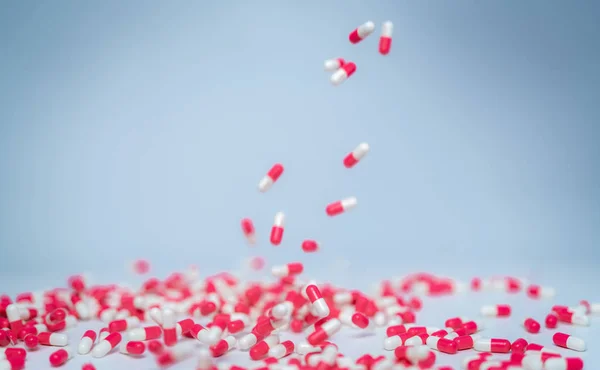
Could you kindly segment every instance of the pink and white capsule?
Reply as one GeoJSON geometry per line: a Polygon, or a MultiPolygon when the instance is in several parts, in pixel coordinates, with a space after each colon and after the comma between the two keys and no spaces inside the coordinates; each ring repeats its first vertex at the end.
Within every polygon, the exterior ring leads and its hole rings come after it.
{"type": "Polygon", "coordinates": [[[24,326],[18,306],[15,304],[9,304],[5,310],[6,316],[9,322],[10,327],[13,333],[18,333],[24,326]]]}
{"type": "Polygon", "coordinates": [[[279,359],[289,355],[294,352],[295,346],[293,342],[289,340],[287,340],[269,349],[268,355],[275,358],[279,359]]]}
{"type": "Polygon", "coordinates": [[[584,340],[580,338],[563,333],[559,332],[554,334],[552,338],[554,344],[558,346],[576,351],[580,351],[581,352],[586,350],[586,344],[584,340]]]}
{"type": "Polygon", "coordinates": [[[259,342],[259,339],[256,334],[251,332],[251,333],[245,335],[239,339],[237,344],[239,349],[242,351],[247,351],[257,343],[259,342]]]}
{"type": "Polygon", "coordinates": [[[61,333],[57,333],[43,332],[38,334],[39,344],[47,346],[64,346],[68,345],[68,335],[61,333]]]}
{"type": "Polygon", "coordinates": [[[352,44],[356,44],[363,40],[375,31],[375,25],[372,21],[368,21],[363,24],[359,26],[355,29],[349,34],[349,40],[352,44]]]}
{"type": "Polygon", "coordinates": [[[256,239],[255,228],[253,223],[251,219],[247,218],[243,218],[245,219],[242,219],[241,224],[242,231],[245,237],[249,244],[253,245],[256,243],[256,239]]]}
{"type": "Polygon", "coordinates": [[[489,305],[481,307],[481,314],[482,316],[491,317],[506,317],[510,316],[511,312],[511,307],[508,305],[503,304],[500,304],[496,305],[489,305]]]}
{"type": "Polygon", "coordinates": [[[319,317],[327,317],[330,313],[330,309],[326,302],[322,296],[319,288],[315,285],[310,285],[306,287],[306,293],[315,311],[319,317]]]}
{"type": "Polygon", "coordinates": [[[269,190],[276,181],[277,181],[284,171],[283,165],[277,163],[268,171],[267,175],[262,178],[259,183],[258,187],[260,192],[265,192],[269,190]]]}
{"type": "Polygon", "coordinates": [[[191,334],[201,342],[205,344],[209,344],[210,340],[210,333],[209,329],[206,328],[200,324],[195,324],[190,330],[191,334]]]}
{"type": "Polygon", "coordinates": [[[297,275],[303,272],[303,264],[298,262],[290,263],[284,265],[274,266],[271,271],[273,276],[278,277],[285,277],[290,276],[297,275]]]}
{"type": "Polygon", "coordinates": [[[335,216],[341,214],[354,208],[357,206],[357,197],[351,197],[329,204],[326,208],[326,212],[328,216],[335,216]]]}
{"type": "Polygon", "coordinates": [[[355,166],[362,158],[366,156],[369,151],[370,147],[369,147],[368,143],[360,143],[355,149],[344,158],[343,163],[346,168],[351,168],[355,166]]]}
{"type": "Polygon", "coordinates": [[[162,312],[163,325],[162,323],[164,343],[167,346],[172,346],[176,344],[177,340],[176,319],[175,312],[169,308],[165,308],[162,312]]]}
{"type": "Polygon", "coordinates": [[[95,341],[97,336],[95,331],[91,330],[87,330],[83,335],[78,346],[78,354],[83,355],[84,355],[88,354],[91,350],[95,341]]]}
{"type": "Polygon", "coordinates": [[[584,367],[584,363],[582,359],[574,357],[566,358],[556,357],[547,359],[544,363],[544,370],[582,370],[584,367]]]}
{"type": "Polygon", "coordinates": [[[385,55],[389,54],[391,49],[392,39],[393,27],[393,23],[389,21],[383,22],[381,34],[379,42],[379,50],[380,54],[385,55]]]}
{"type": "Polygon", "coordinates": [[[321,352],[322,348],[318,346],[314,346],[306,342],[303,342],[298,344],[295,348],[296,353],[301,355],[305,355],[309,353],[312,353],[321,352]]]}
{"type": "Polygon", "coordinates": [[[277,212],[274,218],[274,223],[271,230],[270,240],[271,244],[276,246],[280,245],[283,237],[285,220],[285,216],[283,212],[277,212]]]}
{"type": "Polygon", "coordinates": [[[118,332],[115,332],[108,335],[105,339],[100,341],[92,350],[92,356],[96,358],[100,358],[106,355],[114,348],[118,346],[122,339],[122,335],[118,332]]]}
{"type": "Polygon", "coordinates": [[[345,63],[345,60],[341,58],[333,58],[335,59],[330,59],[325,61],[324,63],[324,67],[325,71],[329,72],[333,72],[337,70],[342,67],[345,63]]]}
{"type": "Polygon", "coordinates": [[[157,339],[161,337],[162,331],[160,326],[148,326],[150,327],[136,328],[131,330],[127,333],[129,341],[143,341],[157,339]]]}
{"type": "Polygon", "coordinates": [[[526,289],[527,296],[534,299],[549,299],[554,297],[556,293],[555,289],[551,287],[546,287],[538,285],[529,285],[526,289]]]}
{"type": "Polygon", "coordinates": [[[330,82],[335,86],[339,85],[353,75],[356,71],[357,67],[355,63],[351,62],[348,62],[339,69],[332,74],[330,78],[330,82]]]}

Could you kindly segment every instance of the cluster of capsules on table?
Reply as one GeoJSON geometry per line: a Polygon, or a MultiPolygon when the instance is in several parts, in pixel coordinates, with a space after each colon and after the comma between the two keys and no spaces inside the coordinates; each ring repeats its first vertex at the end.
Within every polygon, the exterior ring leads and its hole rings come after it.
{"type": "MultiPolygon", "coordinates": [[[[324,66],[326,72],[333,72],[330,78],[331,83],[335,86],[339,85],[345,81],[355,73],[357,69],[357,65],[353,62],[340,57],[325,60],[324,66]]],[[[379,53],[384,56],[389,54],[392,44],[393,22],[387,21],[382,24],[379,42],[379,53]]],[[[376,27],[374,22],[368,21],[351,31],[348,37],[351,44],[357,44],[361,42],[374,32],[376,27]]]]}
{"type": "MultiPolygon", "coordinates": [[[[40,356],[49,353],[39,347],[53,347],[48,362],[53,367],[64,366],[76,354],[91,357],[81,370],[102,369],[102,356],[123,355],[135,358],[147,358],[146,352],[153,354],[157,367],[166,368],[191,358],[196,370],[288,370],[376,370],[425,369],[449,370],[453,367],[436,364],[457,353],[472,350],[479,354],[465,360],[464,368],[470,370],[580,370],[584,362],[576,356],[562,356],[554,350],[525,340],[483,337],[484,330],[482,317],[471,320],[463,317],[447,318],[442,328],[430,327],[416,318],[423,305],[422,295],[434,297],[458,294],[469,289],[474,291],[499,290],[511,293],[524,292],[532,300],[553,298],[554,289],[526,283],[516,278],[473,279],[470,284],[425,273],[414,274],[395,280],[378,282],[376,292],[369,294],[310,281],[301,281],[289,267],[276,282],[241,281],[227,272],[200,279],[196,270],[172,274],[165,279],[149,278],[137,289],[115,285],[89,285],[81,275],[71,277],[67,288],[58,288],[48,291],[19,294],[14,300],[7,296],[0,297],[0,370],[17,370],[26,368],[28,356],[40,356]],[[382,353],[368,353],[356,358],[345,356],[334,342],[348,331],[358,331],[383,341],[382,353]],[[225,357],[235,351],[247,352],[254,365],[245,367],[225,363],[216,358],[225,357]],[[106,323],[102,330],[86,330],[81,338],[69,338],[65,331],[75,326],[97,324],[106,323]],[[293,341],[285,336],[304,338],[293,341]]],[[[554,306],[543,322],[548,329],[570,325],[590,325],[590,315],[600,314],[600,305],[583,301],[577,306],[554,306]]],[[[557,331],[552,337],[554,345],[574,351],[584,351],[587,347],[582,339],[557,331]]],[[[481,308],[481,316],[508,317],[512,314],[510,305],[498,304],[481,308]]],[[[524,332],[537,333],[542,323],[528,317],[522,324],[524,332]]]]}

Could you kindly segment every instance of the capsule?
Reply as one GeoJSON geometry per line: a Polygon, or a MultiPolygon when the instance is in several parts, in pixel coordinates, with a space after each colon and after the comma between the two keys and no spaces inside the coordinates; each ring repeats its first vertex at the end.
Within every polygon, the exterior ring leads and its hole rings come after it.
{"type": "Polygon", "coordinates": [[[558,318],[556,314],[552,313],[551,313],[547,315],[545,319],[545,324],[546,328],[553,329],[557,327],[558,323],[558,318]]]}
{"type": "Polygon", "coordinates": [[[23,339],[23,341],[26,347],[30,349],[35,349],[39,344],[39,340],[36,335],[32,334],[27,334],[23,339]]]}
{"type": "Polygon", "coordinates": [[[247,218],[243,218],[245,219],[242,219],[241,224],[242,231],[246,239],[250,245],[254,245],[256,242],[256,237],[255,228],[253,223],[251,219],[247,218]]]}
{"type": "Polygon", "coordinates": [[[407,346],[409,345],[408,340],[415,337],[413,334],[405,333],[403,333],[391,336],[390,336],[384,339],[383,349],[390,351],[394,350],[398,347],[403,345],[407,346]]]}
{"type": "Polygon", "coordinates": [[[355,29],[349,34],[349,40],[352,44],[356,44],[360,42],[374,32],[375,28],[375,24],[371,21],[368,21],[363,24],[359,26],[355,29]]]}
{"type": "Polygon", "coordinates": [[[528,345],[528,341],[523,338],[517,338],[511,345],[511,352],[514,353],[521,354],[525,353],[525,351],[528,345]]]}
{"type": "Polygon", "coordinates": [[[124,319],[114,320],[113,321],[109,323],[108,327],[110,332],[112,333],[117,332],[122,332],[135,327],[139,326],[140,322],[140,321],[137,317],[133,316],[124,319]]]}
{"type": "Polygon", "coordinates": [[[162,331],[160,326],[149,326],[147,327],[139,328],[135,328],[131,330],[127,333],[129,341],[141,341],[152,340],[160,338],[162,331]]]}
{"type": "Polygon", "coordinates": [[[461,327],[463,323],[469,321],[469,319],[465,317],[454,317],[446,320],[444,325],[446,328],[457,329],[461,327]]]}
{"type": "Polygon", "coordinates": [[[51,366],[56,367],[61,366],[64,364],[73,357],[73,354],[71,350],[67,347],[68,348],[63,348],[56,351],[52,353],[49,357],[49,361],[51,365],[51,366]]]}
{"type": "Polygon", "coordinates": [[[351,152],[344,157],[343,163],[346,168],[351,168],[355,166],[360,160],[368,154],[370,148],[367,143],[361,143],[351,152]]]}
{"type": "Polygon", "coordinates": [[[259,342],[250,349],[250,358],[253,360],[257,360],[263,357],[268,353],[271,348],[280,343],[280,339],[278,335],[270,335],[263,340],[259,342]]]}
{"type": "Polygon", "coordinates": [[[228,336],[227,336],[223,339],[219,340],[216,344],[210,347],[210,351],[211,351],[213,357],[219,357],[223,355],[234,348],[236,341],[235,337],[234,337],[230,335],[228,336]]]}
{"type": "Polygon", "coordinates": [[[331,83],[335,86],[339,85],[353,75],[356,71],[357,67],[354,62],[348,62],[339,69],[332,74],[330,78],[331,83]]]}
{"type": "Polygon", "coordinates": [[[558,314],[558,320],[562,322],[568,323],[573,325],[584,326],[588,326],[590,325],[589,318],[586,316],[574,313],[574,312],[567,311],[563,311],[559,313],[558,314]]]}
{"type": "Polygon", "coordinates": [[[306,287],[306,293],[311,303],[313,308],[319,317],[326,317],[330,314],[330,310],[324,298],[323,298],[319,289],[316,285],[312,284],[306,287]]]}
{"type": "Polygon", "coordinates": [[[90,311],[88,306],[81,298],[78,294],[75,293],[71,295],[71,301],[75,309],[77,316],[80,320],[86,320],[90,318],[90,311]]]}
{"type": "Polygon", "coordinates": [[[173,346],[177,343],[177,339],[176,320],[175,313],[172,309],[166,308],[162,310],[162,316],[163,322],[162,326],[163,332],[163,340],[165,345],[169,347],[173,346]]]}
{"type": "Polygon", "coordinates": [[[285,265],[274,266],[271,271],[273,276],[278,277],[285,277],[290,276],[297,275],[303,272],[303,264],[299,262],[295,262],[293,263],[289,263],[285,265]]]}
{"type": "Polygon", "coordinates": [[[325,71],[329,72],[333,72],[339,69],[345,64],[345,60],[342,58],[332,58],[334,59],[329,59],[324,62],[324,67],[325,71]]]}
{"type": "Polygon", "coordinates": [[[558,346],[576,351],[580,351],[581,352],[586,350],[586,345],[584,340],[580,338],[563,333],[559,332],[554,334],[552,338],[554,344],[558,346]]]}
{"type": "Polygon", "coordinates": [[[269,190],[272,186],[280,177],[284,171],[283,165],[276,163],[260,181],[258,187],[260,192],[265,192],[269,190]]]}
{"type": "Polygon", "coordinates": [[[146,349],[146,346],[144,342],[140,341],[130,341],[128,342],[120,345],[120,352],[124,354],[131,355],[140,355],[144,353],[146,349]]]}
{"type": "Polygon", "coordinates": [[[554,288],[550,287],[545,287],[537,285],[530,285],[526,288],[526,292],[527,296],[533,299],[549,299],[554,297],[556,293],[554,288]]]}
{"type": "Polygon", "coordinates": [[[304,240],[301,245],[302,250],[307,253],[310,253],[318,251],[320,248],[320,244],[317,242],[313,240],[304,240]]]}
{"type": "Polygon", "coordinates": [[[39,344],[47,346],[60,346],[60,347],[68,345],[68,338],[66,334],[58,333],[43,332],[38,334],[39,344]]]}
{"type": "Polygon", "coordinates": [[[473,348],[477,351],[483,352],[502,353],[508,353],[511,348],[511,344],[509,340],[503,339],[491,338],[493,339],[485,339],[477,339],[474,344],[473,348]]]}
{"type": "Polygon", "coordinates": [[[502,304],[498,304],[500,305],[495,305],[483,306],[481,309],[481,314],[482,316],[493,317],[509,317],[511,314],[511,307],[508,305],[502,304]]]}
{"type": "Polygon", "coordinates": [[[532,334],[536,334],[540,332],[541,326],[539,322],[532,318],[528,318],[524,321],[523,325],[526,331],[532,334]]]}
{"type": "Polygon", "coordinates": [[[317,345],[328,339],[336,333],[341,329],[341,322],[337,319],[331,319],[326,322],[318,329],[317,329],[307,337],[307,341],[312,345],[317,345]]]}
{"type": "Polygon", "coordinates": [[[453,354],[457,353],[457,345],[455,341],[450,339],[441,338],[433,336],[429,336],[426,341],[426,345],[430,348],[441,352],[449,354],[453,354]]]}
{"type": "Polygon", "coordinates": [[[467,322],[463,324],[461,329],[465,329],[465,334],[470,335],[468,334],[473,334],[479,331],[483,330],[484,326],[482,322],[477,320],[473,320],[467,322]]]}
{"type": "Polygon", "coordinates": [[[276,246],[280,245],[283,237],[284,229],[285,216],[283,212],[278,212],[275,216],[273,225],[271,230],[270,241],[272,245],[276,246]]]}
{"type": "Polygon", "coordinates": [[[584,367],[584,361],[580,358],[568,358],[557,357],[551,358],[546,360],[544,364],[544,370],[582,370],[584,367]]]}
{"type": "Polygon", "coordinates": [[[326,212],[328,216],[335,216],[343,213],[352,209],[356,207],[357,203],[357,198],[353,197],[349,197],[349,198],[329,204],[326,208],[326,212]]]}
{"type": "Polygon", "coordinates": [[[293,342],[289,340],[288,340],[274,346],[270,349],[269,348],[268,354],[270,357],[274,357],[278,359],[280,359],[289,355],[293,353],[295,348],[295,346],[293,342]]]}
{"type": "Polygon", "coordinates": [[[87,330],[83,335],[78,346],[78,354],[82,355],[86,355],[90,352],[97,337],[96,332],[92,330],[87,330]]]}
{"type": "Polygon", "coordinates": [[[381,34],[379,42],[379,50],[380,54],[384,55],[388,55],[391,49],[392,39],[393,27],[393,23],[389,21],[383,22],[381,34]]]}
{"type": "Polygon", "coordinates": [[[12,333],[17,333],[24,327],[23,322],[21,318],[21,314],[19,309],[16,304],[10,304],[6,307],[5,311],[12,333]]]}
{"type": "Polygon", "coordinates": [[[368,328],[370,323],[369,319],[364,314],[359,312],[355,312],[352,316],[351,319],[352,323],[359,328],[364,329],[368,328]]]}
{"type": "Polygon", "coordinates": [[[420,361],[425,360],[428,356],[430,351],[427,345],[418,345],[416,346],[400,346],[395,349],[394,352],[395,357],[399,360],[407,360],[413,363],[417,363],[420,361]]]}
{"type": "Polygon", "coordinates": [[[105,356],[120,343],[122,339],[122,335],[118,332],[114,332],[109,334],[106,338],[98,342],[95,346],[92,351],[92,356],[96,358],[100,358],[105,356]]]}

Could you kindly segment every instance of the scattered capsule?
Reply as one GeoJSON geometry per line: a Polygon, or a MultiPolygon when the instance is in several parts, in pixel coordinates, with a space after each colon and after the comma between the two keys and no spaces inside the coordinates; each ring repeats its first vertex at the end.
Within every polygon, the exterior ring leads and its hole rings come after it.
{"type": "Polygon", "coordinates": [[[370,148],[367,143],[361,143],[351,152],[344,157],[343,163],[346,168],[351,168],[355,166],[358,162],[368,154],[370,148]]]}
{"type": "Polygon", "coordinates": [[[26,347],[30,349],[35,349],[39,344],[39,340],[35,334],[27,334],[23,339],[23,341],[26,347]]]}
{"type": "Polygon", "coordinates": [[[270,335],[263,340],[259,342],[250,349],[249,355],[252,360],[257,360],[263,357],[268,353],[271,348],[280,343],[279,335],[270,335]]]}
{"type": "Polygon", "coordinates": [[[359,26],[355,29],[349,34],[349,40],[352,44],[356,44],[363,40],[375,31],[375,25],[372,21],[368,21],[363,24],[359,26]]]}
{"type": "Polygon", "coordinates": [[[530,333],[535,334],[539,333],[541,326],[539,322],[532,318],[528,318],[524,321],[523,325],[526,331],[530,333]]]}
{"type": "Polygon", "coordinates": [[[283,212],[278,212],[275,216],[273,225],[271,230],[270,241],[272,245],[276,246],[280,245],[283,237],[284,229],[285,216],[283,212]]]}
{"type": "Polygon", "coordinates": [[[584,340],[580,338],[563,333],[559,332],[554,334],[552,338],[554,344],[560,347],[566,348],[577,351],[586,351],[586,345],[584,340]]]}
{"type": "Polygon", "coordinates": [[[356,71],[357,67],[354,62],[348,62],[339,69],[332,74],[330,78],[331,83],[335,86],[339,85],[353,75],[356,71]]]}
{"type": "Polygon", "coordinates": [[[211,351],[213,357],[219,357],[223,355],[234,348],[236,341],[235,337],[234,337],[230,335],[228,336],[227,336],[223,339],[219,340],[216,344],[210,347],[210,351],[211,351]]]}
{"type": "Polygon", "coordinates": [[[364,329],[368,328],[370,323],[369,318],[362,313],[358,312],[356,312],[352,315],[351,319],[352,323],[358,327],[359,328],[364,329]]]}
{"type": "Polygon", "coordinates": [[[118,332],[114,332],[109,334],[106,338],[98,342],[94,347],[92,351],[92,356],[96,358],[100,358],[105,356],[120,343],[122,339],[122,335],[118,332]]]}
{"type": "Polygon", "coordinates": [[[335,216],[343,213],[352,209],[356,207],[357,203],[357,198],[353,197],[349,197],[349,198],[329,204],[326,208],[326,212],[328,216],[335,216]]]}
{"type": "Polygon", "coordinates": [[[56,367],[61,366],[64,364],[73,357],[73,354],[71,350],[67,347],[58,350],[52,353],[49,357],[49,361],[51,365],[51,366],[56,367]]]}
{"type": "Polygon", "coordinates": [[[430,350],[427,345],[419,345],[417,346],[400,346],[395,349],[394,352],[395,357],[399,360],[403,360],[405,359],[413,363],[417,363],[428,358],[430,350]]]}
{"type": "Polygon", "coordinates": [[[140,341],[130,341],[128,342],[120,345],[120,352],[124,354],[131,355],[136,355],[134,356],[140,355],[144,353],[146,349],[146,346],[144,342],[140,341]]]}
{"type": "Polygon", "coordinates": [[[288,340],[276,345],[270,349],[269,348],[268,354],[269,356],[274,357],[278,359],[280,359],[289,355],[293,353],[295,348],[295,346],[293,342],[289,340],[288,340]]]}
{"type": "Polygon", "coordinates": [[[493,339],[487,339],[481,338],[483,339],[477,339],[474,344],[473,348],[477,351],[483,352],[502,353],[508,353],[511,348],[511,344],[509,340],[503,339],[491,338],[493,339]]]}
{"type": "Polygon", "coordinates": [[[177,339],[176,318],[175,313],[172,309],[166,308],[162,310],[162,316],[163,322],[162,326],[163,332],[163,338],[164,344],[168,347],[173,346],[177,343],[177,339]]]}
{"type": "Polygon", "coordinates": [[[162,330],[160,326],[150,326],[146,327],[140,328],[134,328],[127,333],[129,341],[141,341],[152,340],[160,338],[162,334],[162,330]]]}
{"type": "Polygon", "coordinates": [[[588,326],[590,325],[589,318],[586,316],[578,314],[574,312],[565,311],[561,311],[563,312],[558,313],[558,320],[562,322],[580,326],[588,326]]]}
{"type": "Polygon", "coordinates": [[[280,177],[284,173],[284,166],[278,163],[273,165],[266,175],[260,181],[258,187],[260,192],[265,192],[269,190],[272,186],[280,177]]]}
{"type": "Polygon", "coordinates": [[[285,265],[274,266],[271,271],[273,276],[280,277],[284,277],[296,275],[302,273],[304,268],[302,263],[296,262],[292,263],[289,263],[285,265]]]}
{"type": "Polygon", "coordinates": [[[317,345],[328,339],[336,333],[341,329],[341,322],[337,319],[331,319],[326,322],[318,329],[317,329],[307,337],[307,341],[312,345],[317,345]]]}
{"type": "Polygon", "coordinates": [[[306,294],[309,299],[311,303],[313,308],[319,317],[326,317],[330,314],[330,310],[328,305],[324,298],[323,298],[319,289],[316,285],[312,284],[306,287],[306,294]]]}
{"type": "Polygon", "coordinates": [[[97,337],[96,332],[92,330],[87,330],[83,335],[78,346],[78,354],[82,355],[86,355],[90,352],[97,337]]]}
{"type": "Polygon", "coordinates": [[[473,348],[476,340],[481,336],[475,335],[465,335],[463,336],[459,336],[453,339],[457,346],[457,350],[459,351],[473,348]]]}
{"type": "Polygon", "coordinates": [[[338,70],[339,69],[345,64],[345,60],[342,58],[333,58],[335,59],[330,59],[325,61],[324,63],[324,67],[325,71],[329,72],[333,72],[338,70]]]}
{"type": "Polygon", "coordinates": [[[242,219],[241,224],[242,231],[246,239],[250,245],[252,245],[256,244],[256,237],[255,228],[253,223],[251,219],[247,218],[243,218],[245,219],[242,219]]]}
{"type": "Polygon", "coordinates": [[[12,333],[18,333],[23,327],[23,322],[21,318],[21,314],[19,308],[16,304],[9,304],[5,309],[5,313],[9,323],[12,333]]]}
{"type": "Polygon", "coordinates": [[[495,305],[483,306],[481,309],[481,315],[483,316],[494,317],[509,317],[511,314],[511,307],[508,305],[502,304],[498,304],[500,305],[495,305]]]}
{"type": "Polygon", "coordinates": [[[511,345],[511,352],[513,353],[517,353],[521,354],[525,353],[525,351],[528,345],[528,341],[523,338],[517,338],[511,345]]]}
{"type": "Polygon", "coordinates": [[[301,247],[304,252],[309,253],[315,252],[319,250],[320,248],[320,244],[317,242],[313,240],[304,240],[302,243],[301,247]]]}
{"type": "Polygon", "coordinates": [[[549,299],[554,297],[556,293],[554,288],[548,287],[544,287],[537,285],[529,285],[526,289],[526,293],[530,298],[537,299],[549,299]]]}
{"type": "Polygon", "coordinates": [[[58,333],[43,332],[38,334],[39,344],[46,346],[66,346],[68,343],[68,338],[66,334],[58,333]]]}
{"type": "Polygon", "coordinates": [[[389,21],[383,22],[381,34],[379,42],[379,50],[380,54],[385,55],[389,54],[391,49],[392,39],[393,27],[393,23],[389,21]]]}
{"type": "Polygon", "coordinates": [[[426,341],[426,345],[430,348],[441,352],[449,354],[453,354],[457,353],[457,345],[454,340],[437,337],[433,336],[429,336],[426,341]]]}
{"type": "Polygon", "coordinates": [[[557,357],[551,358],[546,360],[543,365],[545,370],[582,370],[584,367],[583,359],[579,358],[568,358],[557,357]]]}
{"type": "Polygon", "coordinates": [[[547,315],[545,319],[545,324],[546,328],[553,329],[557,327],[558,323],[558,318],[556,314],[552,313],[551,313],[547,315]]]}
{"type": "Polygon", "coordinates": [[[108,328],[111,333],[118,332],[122,332],[135,327],[139,326],[140,322],[140,321],[137,317],[133,316],[123,319],[113,320],[113,321],[109,323],[108,328]]]}

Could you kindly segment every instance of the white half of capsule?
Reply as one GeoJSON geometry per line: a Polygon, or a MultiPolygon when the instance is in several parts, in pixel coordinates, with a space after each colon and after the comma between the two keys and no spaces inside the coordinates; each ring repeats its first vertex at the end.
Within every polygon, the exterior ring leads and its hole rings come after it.
{"type": "Polygon", "coordinates": [[[324,63],[324,67],[325,71],[329,72],[333,72],[337,70],[342,67],[339,57],[334,59],[330,59],[325,61],[324,63]]]}
{"type": "Polygon", "coordinates": [[[100,358],[106,356],[112,349],[110,342],[106,341],[107,340],[103,340],[96,344],[96,345],[93,349],[91,355],[96,358],[100,358]]]}
{"type": "Polygon", "coordinates": [[[370,148],[368,143],[361,143],[353,150],[352,155],[357,161],[361,160],[368,153],[370,148]]]}
{"type": "Polygon", "coordinates": [[[569,336],[566,342],[566,344],[567,348],[575,351],[579,351],[581,352],[586,351],[586,344],[584,340],[580,338],[572,336],[569,336]]]}
{"type": "Polygon", "coordinates": [[[367,21],[367,22],[359,26],[357,29],[358,36],[362,39],[366,38],[368,36],[375,31],[375,23],[371,21],[367,21]]]}
{"type": "Polygon", "coordinates": [[[321,352],[322,349],[319,347],[313,346],[306,342],[303,342],[296,345],[295,350],[296,353],[301,355],[305,355],[309,353],[321,352]]]}
{"type": "Polygon", "coordinates": [[[271,188],[274,182],[273,182],[272,178],[267,175],[261,179],[259,183],[258,188],[260,192],[265,192],[271,188]]]}
{"type": "Polygon", "coordinates": [[[351,210],[357,206],[357,198],[355,197],[348,197],[350,198],[343,199],[341,202],[342,206],[345,212],[346,211],[351,210]]]}
{"type": "Polygon", "coordinates": [[[277,212],[274,218],[274,225],[272,226],[280,227],[284,227],[285,217],[284,213],[282,212],[277,212]]]}
{"type": "Polygon", "coordinates": [[[393,33],[393,24],[391,21],[387,21],[383,23],[382,26],[381,36],[391,38],[393,33]]]}
{"type": "Polygon", "coordinates": [[[162,312],[162,328],[165,329],[171,329],[175,328],[176,324],[176,317],[175,313],[172,309],[168,308],[164,308],[162,312]]]}
{"type": "Polygon", "coordinates": [[[340,68],[333,73],[330,78],[330,82],[335,86],[339,85],[345,81],[348,77],[347,72],[342,68],[340,68]]]}
{"type": "Polygon", "coordinates": [[[325,317],[329,316],[330,312],[330,309],[326,302],[324,298],[320,298],[311,304],[316,313],[318,317],[325,317]]]}
{"type": "Polygon", "coordinates": [[[257,337],[252,333],[250,333],[245,335],[238,340],[237,347],[239,349],[242,351],[246,351],[248,350],[257,343],[257,337]]]}

